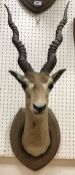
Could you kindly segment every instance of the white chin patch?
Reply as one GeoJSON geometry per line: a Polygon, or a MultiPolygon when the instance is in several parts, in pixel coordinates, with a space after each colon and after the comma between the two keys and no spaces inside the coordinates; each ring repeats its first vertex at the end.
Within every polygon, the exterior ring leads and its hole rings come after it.
{"type": "Polygon", "coordinates": [[[33,83],[29,83],[29,89],[33,89],[34,85],[33,83]]]}

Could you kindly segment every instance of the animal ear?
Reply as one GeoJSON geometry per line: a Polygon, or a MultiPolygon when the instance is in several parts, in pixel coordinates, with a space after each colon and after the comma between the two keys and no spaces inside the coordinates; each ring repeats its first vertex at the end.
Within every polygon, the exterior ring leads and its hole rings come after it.
{"type": "Polygon", "coordinates": [[[54,83],[58,80],[65,71],[67,69],[62,69],[58,71],[51,76],[53,80],[54,83]]]}
{"type": "Polygon", "coordinates": [[[11,70],[9,70],[9,73],[17,79],[15,80],[19,80],[18,81],[21,85],[24,90],[27,86],[28,80],[25,78],[23,78],[25,77],[16,72],[11,70]]]}

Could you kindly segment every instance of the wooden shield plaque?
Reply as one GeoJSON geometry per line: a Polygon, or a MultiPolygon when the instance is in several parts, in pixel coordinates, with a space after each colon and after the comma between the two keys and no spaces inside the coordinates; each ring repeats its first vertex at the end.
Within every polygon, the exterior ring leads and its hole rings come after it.
{"type": "Polygon", "coordinates": [[[21,0],[22,3],[23,1],[23,3],[28,9],[29,10],[35,13],[39,13],[44,11],[50,7],[52,6],[52,4],[56,1],[54,0],[21,0]]]}
{"type": "Polygon", "coordinates": [[[14,153],[18,159],[19,161],[20,159],[21,163],[33,170],[35,170],[35,171],[40,169],[50,162],[53,158],[57,152],[59,147],[60,141],[60,131],[59,126],[54,114],[53,114],[52,110],[49,109],[49,127],[51,143],[46,152],[38,157],[34,157],[26,152],[24,148],[23,147],[21,139],[22,141],[22,135],[24,127],[25,119],[25,109],[23,108],[21,108],[16,115],[13,121],[10,134],[10,138],[12,149],[14,153]]]}

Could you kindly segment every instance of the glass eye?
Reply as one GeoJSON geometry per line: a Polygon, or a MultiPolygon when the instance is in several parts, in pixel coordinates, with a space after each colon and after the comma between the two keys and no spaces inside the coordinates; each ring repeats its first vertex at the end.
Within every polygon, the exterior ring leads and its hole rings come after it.
{"type": "Polygon", "coordinates": [[[22,82],[22,84],[21,84],[23,89],[25,90],[27,86],[26,82],[22,82]]]}
{"type": "Polygon", "coordinates": [[[48,85],[48,89],[51,90],[53,87],[53,83],[51,83],[48,85]]]}

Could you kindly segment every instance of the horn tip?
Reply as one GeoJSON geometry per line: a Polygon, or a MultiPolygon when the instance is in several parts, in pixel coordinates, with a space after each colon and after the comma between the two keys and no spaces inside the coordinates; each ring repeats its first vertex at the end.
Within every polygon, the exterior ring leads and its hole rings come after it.
{"type": "Polygon", "coordinates": [[[8,8],[6,4],[4,4],[5,7],[8,11],[8,8]]]}

